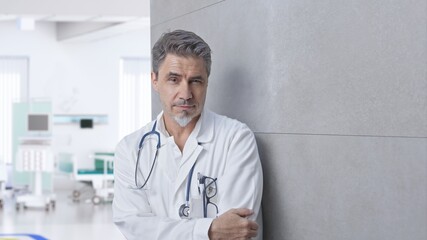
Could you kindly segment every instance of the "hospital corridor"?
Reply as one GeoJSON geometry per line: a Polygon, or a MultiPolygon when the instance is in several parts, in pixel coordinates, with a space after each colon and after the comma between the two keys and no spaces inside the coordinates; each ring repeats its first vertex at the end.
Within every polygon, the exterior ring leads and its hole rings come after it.
{"type": "Polygon", "coordinates": [[[79,1],[68,4],[64,1],[42,1],[23,5],[17,2],[0,2],[0,239],[14,240],[29,239],[71,240],[82,239],[125,239],[112,220],[112,201],[114,197],[114,168],[115,148],[120,139],[136,130],[151,120],[150,51],[150,0],[140,1],[121,9],[122,2],[113,0],[107,3],[87,6],[83,12],[81,7],[86,5],[86,1],[79,1]]]}

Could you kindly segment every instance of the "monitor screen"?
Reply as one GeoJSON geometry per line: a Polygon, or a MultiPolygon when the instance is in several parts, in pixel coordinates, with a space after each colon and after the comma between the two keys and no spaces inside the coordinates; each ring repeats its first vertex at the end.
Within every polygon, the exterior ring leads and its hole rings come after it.
{"type": "Polygon", "coordinates": [[[83,128],[93,128],[93,120],[91,119],[80,119],[80,127],[83,128]]]}
{"type": "Polygon", "coordinates": [[[49,131],[49,115],[47,114],[28,114],[28,131],[33,131],[44,132],[49,131]]]}

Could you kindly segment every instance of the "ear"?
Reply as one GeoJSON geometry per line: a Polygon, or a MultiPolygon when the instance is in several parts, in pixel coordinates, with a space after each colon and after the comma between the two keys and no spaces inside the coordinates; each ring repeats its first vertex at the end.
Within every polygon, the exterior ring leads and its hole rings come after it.
{"type": "Polygon", "coordinates": [[[151,72],[151,81],[153,89],[157,92],[158,92],[158,84],[157,86],[158,82],[157,75],[155,72],[151,72]]]}

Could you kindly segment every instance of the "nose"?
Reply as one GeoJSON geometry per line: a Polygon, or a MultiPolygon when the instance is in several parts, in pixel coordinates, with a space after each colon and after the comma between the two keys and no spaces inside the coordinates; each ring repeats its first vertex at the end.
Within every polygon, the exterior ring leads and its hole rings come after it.
{"type": "Polygon", "coordinates": [[[182,81],[182,83],[179,90],[179,98],[184,100],[188,100],[192,98],[192,94],[191,89],[189,85],[186,81],[182,81]]]}

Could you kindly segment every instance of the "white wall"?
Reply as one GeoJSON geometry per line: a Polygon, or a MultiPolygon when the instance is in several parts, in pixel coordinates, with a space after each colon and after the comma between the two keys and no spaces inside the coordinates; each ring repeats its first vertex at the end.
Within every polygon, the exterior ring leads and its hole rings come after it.
{"type": "Polygon", "coordinates": [[[29,98],[46,98],[53,101],[53,114],[108,114],[108,125],[95,125],[93,129],[81,129],[76,125],[53,125],[53,141],[56,152],[63,151],[74,153],[81,167],[91,167],[91,162],[87,157],[92,151],[106,150],[113,151],[118,140],[118,93],[119,59],[123,57],[150,57],[150,32],[149,28],[94,42],[86,43],[64,43],[56,41],[56,29],[54,23],[37,23],[35,31],[26,32],[18,30],[14,22],[0,22],[0,55],[15,56],[28,56],[30,60],[29,93],[29,98]]]}

